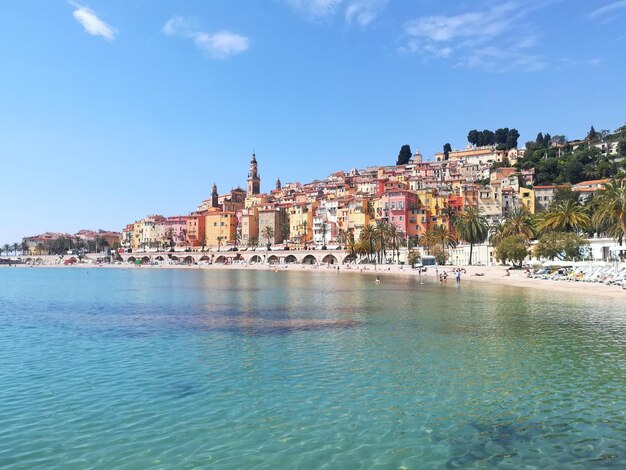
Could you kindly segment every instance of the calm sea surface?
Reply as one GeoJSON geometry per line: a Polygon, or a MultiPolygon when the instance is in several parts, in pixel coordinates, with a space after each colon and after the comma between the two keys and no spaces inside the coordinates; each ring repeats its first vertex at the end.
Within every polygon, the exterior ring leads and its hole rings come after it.
{"type": "Polygon", "coordinates": [[[486,467],[517,468],[623,468],[626,464],[626,302],[484,285],[420,283],[414,279],[385,277],[378,287],[372,277],[351,273],[307,272],[111,269],[0,269],[0,469],[111,469],[172,468],[267,469],[447,468],[486,467]]]}

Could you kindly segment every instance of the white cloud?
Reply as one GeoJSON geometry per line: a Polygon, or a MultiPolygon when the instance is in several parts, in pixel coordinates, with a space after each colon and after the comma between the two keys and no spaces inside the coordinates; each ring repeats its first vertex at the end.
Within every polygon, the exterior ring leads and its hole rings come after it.
{"type": "Polygon", "coordinates": [[[389,0],[355,0],[348,5],[345,12],[345,17],[348,23],[355,22],[364,27],[370,24],[386,6],[389,0]]]}
{"type": "Polygon", "coordinates": [[[84,27],[87,33],[96,36],[101,36],[110,41],[114,39],[117,32],[115,29],[100,19],[93,10],[74,2],[69,2],[72,6],[76,8],[73,13],[74,18],[84,27]]]}
{"type": "Polygon", "coordinates": [[[180,36],[191,39],[198,48],[206,53],[213,59],[224,59],[241,53],[250,48],[250,41],[247,37],[234,33],[225,30],[214,33],[209,33],[196,30],[196,23],[193,19],[180,16],[174,16],[167,21],[162,29],[164,34],[172,36],[180,36]]]}
{"type": "Polygon", "coordinates": [[[343,5],[346,5],[344,12],[345,19],[349,23],[356,23],[363,27],[369,25],[387,5],[390,0],[282,0],[288,4],[297,12],[312,21],[316,21],[323,22],[333,17],[342,10],[343,5]]]}
{"type": "Polygon", "coordinates": [[[170,35],[181,35],[187,37],[192,36],[195,28],[195,22],[191,18],[187,18],[177,15],[175,15],[166,22],[162,29],[163,33],[170,35]]]}
{"type": "Polygon", "coordinates": [[[602,23],[606,23],[616,18],[620,10],[626,10],[626,0],[620,0],[608,4],[602,7],[598,8],[594,10],[588,15],[590,19],[597,20],[602,23]]]}
{"type": "Polygon", "coordinates": [[[542,70],[547,65],[542,57],[530,51],[538,42],[540,36],[534,32],[532,24],[523,19],[533,12],[554,2],[550,0],[513,1],[497,4],[485,10],[464,12],[459,14],[447,16],[441,15],[421,17],[405,23],[406,44],[399,48],[401,52],[413,52],[427,58],[455,60],[456,66],[493,71],[503,71],[515,68],[528,71],[542,70]]]}
{"type": "Polygon", "coordinates": [[[344,0],[286,0],[295,10],[303,14],[313,20],[318,20],[326,18],[335,14],[339,6],[344,0]]]}
{"type": "Polygon", "coordinates": [[[221,31],[214,34],[200,33],[194,39],[196,46],[205,51],[212,57],[216,59],[224,59],[243,52],[247,50],[250,42],[248,38],[243,36],[226,31],[221,31]]]}

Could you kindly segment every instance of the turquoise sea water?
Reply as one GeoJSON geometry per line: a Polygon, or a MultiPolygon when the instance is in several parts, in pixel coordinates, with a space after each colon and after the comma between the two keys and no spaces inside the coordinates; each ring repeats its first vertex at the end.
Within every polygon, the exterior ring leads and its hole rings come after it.
{"type": "Polygon", "coordinates": [[[485,285],[420,283],[416,279],[384,277],[380,287],[371,278],[357,273],[118,269],[4,269],[0,269],[0,469],[273,468],[317,469],[402,468],[623,468],[626,461],[626,307],[624,302],[485,285]]]}

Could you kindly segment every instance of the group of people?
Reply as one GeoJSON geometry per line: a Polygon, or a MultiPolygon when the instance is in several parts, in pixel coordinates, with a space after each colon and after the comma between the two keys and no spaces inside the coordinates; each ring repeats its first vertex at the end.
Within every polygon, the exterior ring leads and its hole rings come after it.
{"type": "MultiPolygon", "coordinates": [[[[455,268],[452,272],[455,278],[456,283],[460,283],[461,281],[461,275],[466,273],[466,270],[463,268],[455,268]]],[[[440,284],[441,283],[446,283],[448,278],[448,274],[446,270],[441,273],[438,272],[438,269],[436,269],[436,276],[438,276],[440,284]]]]}

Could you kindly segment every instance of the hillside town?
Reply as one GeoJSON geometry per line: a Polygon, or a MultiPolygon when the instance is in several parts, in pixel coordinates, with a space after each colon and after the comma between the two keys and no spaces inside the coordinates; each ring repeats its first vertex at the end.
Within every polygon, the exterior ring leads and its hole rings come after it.
{"type": "MultiPolygon", "coordinates": [[[[246,189],[238,187],[219,193],[217,184],[213,184],[210,195],[188,214],[171,216],[149,215],[126,225],[121,232],[83,231],[76,234],[47,233],[22,239],[21,249],[32,255],[74,248],[90,251],[107,248],[122,253],[169,251],[233,251],[257,249],[291,250],[348,249],[353,252],[357,243],[369,228],[383,225],[392,228],[392,250],[404,249],[403,261],[407,260],[408,248],[414,247],[424,254],[432,249],[442,264],[451,260],[458,264],[470,261],[471,255],[463,244],[437,247],[427,241],[430,233],[448,233],[451,240],[465,241],[457,233],[456,218],[468,208],[476,208],[492,229],[503,223],[513,212],[522,210],[530,216],[548,211],[561,192],[572,192],[583,203],[611,180],[604,178],[554,184],[537,184],[537,166],[522,165],[530,144],[521,149],[494,144],[477,145],[471,131],[468,140],[474,141],[462,149],[453,150],[448,144],[428,162],[417,149],[401,164],[333,172],[325,179],[304,183],[294,182],[283,184],[278,178],[269,191],[261,192],[260,162],[253,153],[248,168],[246,189]],[[51,251],[51,245],[63,240],[66,245],[51,251]]],[[[561,154],[562,148],[574,153],[579,147],[591,148],[598,154],[619,162],[623,159],[618,148],[620,141],[597,138],[567,142],[553,138],[546,144],[545,161],[549,152],[561,154]]],[[[475,261],[489,264],[494,262],[494,252],[485,244],[483,253],[477,248],[475,261]]],[[[595,254],[595,258],[608,258],[606,250],[595,254]]],[[[615,244],[611,239],[603,245],[615,244]]]]}

